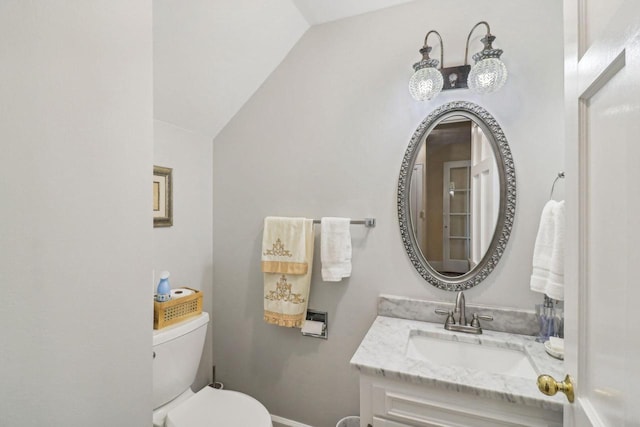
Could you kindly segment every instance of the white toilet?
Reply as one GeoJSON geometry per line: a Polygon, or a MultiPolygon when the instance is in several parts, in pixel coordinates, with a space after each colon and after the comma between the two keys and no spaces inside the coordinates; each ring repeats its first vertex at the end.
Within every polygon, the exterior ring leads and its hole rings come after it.
{"type": "Polygon", "coordinates": [[[154,408],[153,415],[153,427],[272,427],[271,417],[265,407],[255,399],[242,393],[205,387],[196,394],[189,388],[195,379],[203,349],[209,317],[208,313],[204,312],[198,316],[169,327],[154,331],[153,340],[153,400],[154,408]]]}

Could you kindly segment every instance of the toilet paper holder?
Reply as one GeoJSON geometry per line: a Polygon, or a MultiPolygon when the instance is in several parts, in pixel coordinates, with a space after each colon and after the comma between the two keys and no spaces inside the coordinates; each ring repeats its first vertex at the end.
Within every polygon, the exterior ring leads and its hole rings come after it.
{"type": "Polygon", "coordinates": [[[326,312],[311,309],[307,309],[306,316],[306,320],[315,323],[311,324],[303,324],[301,331],[302,335],[307,336],[324,339],[328,339],[328,313],[326,312]],[[317,333],[317,325],[316,321],[322,323],[321,328],[321,333],[317,333]]]}

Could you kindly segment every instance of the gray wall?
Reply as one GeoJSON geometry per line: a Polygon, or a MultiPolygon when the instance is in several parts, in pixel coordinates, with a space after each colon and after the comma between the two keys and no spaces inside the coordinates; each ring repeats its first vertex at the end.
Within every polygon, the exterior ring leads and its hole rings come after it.
{"type": "MultiPolygon", "coordinates": [[[[154,164],[173,168],[173,226],[153,228],[153,257],[154,279],[151,293],[155,290],[160,272],[166,270],[171,272],[170,283],[173,288],[185,286],[203,291],[203,310],[211,313],[212,293],[212,139],[193,131],[186,130],[162,121],[154,120],[154,164]]],[[[206,385],[210,379],[212,361],[211,328],[209,329],[199,372],[193,388],[197,389],[206,385]]]]}
{"type": "Polygon", "coordinates": [[[56,426],[76,427],[97,426],[141,427],[151,424],[151,335],[152,301],[148,292],[151,279],[151,180],[153,154],[152,127],[152,2],[108,1],[0,2],[0,76],[2,167],[0,171],[0,282],[3,289],[0,316],[3,327],[0,355],[0,423],[3,427],[56,426]]]}
{"type": "MultiPolygon", "coordinates": [[[[349,367],[349,360],[376,315],[376,299],[380,292],[452,302],[454,295],[427,285],[414,270],[401,244],[396,211],[396,186],[401,160],[412,133],[428,112],[445,102],[461,99],[479,103],[498,119],[508,139],[515,159],[518,182],[518,202],[515,226],[503,261],[482,285],[467,292],[467,301],[489,305],[532,309],[540,297],[528,290],[531,258],[539,216],[555,175],[563,166],[562,29],[561,1],[549,0],[534,2],[521,0],[447,1],[424,0],[311,28],[250,100],[214,141],[213,186],[213,358],[219,377],[228,387],[249,393],[263,402],[271,413],[318,427],[332,427],[340,417],[358,412],[358,373],[349,367]],[[259,260],[263,217],[270,215],[319,217],[323,216],[376,217],[379,225],[374,229],[353,226],[353,277],[340,283],[322,283],[316,256],[309,307],[329,311],[330,327],[328,341],[303,337],[296,331],[262,323],[262,279],[259,260]],[[489,20],[511,75],[501,92],[480,97],[467,91],[446,92],[432,102],[416,103],[408,95],[407,84],[427,30],[436,29],[444,36],[445,66],[462,64],[467,33],[478,20],[489,20]]],[[[472,39],[471,53],[480,50],[481,30],[472,39]]]]}

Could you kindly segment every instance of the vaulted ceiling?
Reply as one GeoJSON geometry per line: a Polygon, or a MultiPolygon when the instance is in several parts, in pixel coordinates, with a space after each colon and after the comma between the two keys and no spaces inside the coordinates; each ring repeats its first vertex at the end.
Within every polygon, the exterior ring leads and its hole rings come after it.
{"type": "Polygon", "coordinates": [[[280,63],[292,48],[310,27],[415,0],[190,0],[186,1],[166,0],[154,0],[154,114],[155,118],[214,138],[280,63]]]}
{"type": "Polygon", "coordinates": [[[412,0],[293,0],[293,2],[303,15],[310,25],[316,25],[385,8],[411,1],[412,0]]]}

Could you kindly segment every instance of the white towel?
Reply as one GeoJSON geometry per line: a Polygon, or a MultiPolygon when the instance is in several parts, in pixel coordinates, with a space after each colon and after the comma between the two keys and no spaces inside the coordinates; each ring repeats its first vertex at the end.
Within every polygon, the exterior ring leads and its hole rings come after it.
{"type": "Polygon", "coordinates": [[[551,260],[551,254],[553,250],[553,245],[555,228],[553,211],[557,203],[555,200],[550,200],[545,205],[542,211],[539,227],[534,247],[533,260],[533,266],[530,284],[531,290],[538,292],[544,293],[549,275],[551,260]]]}
{"type": "Polygon", "coordinates": [[[551,199],[544,205],[534,248],[532,273],[530,281],[531,290],[548,294],[550,298],[563,300],[564,270],[564,201],[560,202],[551,199]]]}
{"type": "Polygon", "coordinates": [[[321,219],[321,249],[322,277],[323,281],[336,282],[351,275],[351,265],[352,249],[350,231],[350,218],[339,218],[325,217],[321,219]]]}
{"type": "Polygon", "coordinates": [[[554,219],[554,238],[552,251],[550,259],[549,273],[545,289],[545,294],[550,298],[557,300],[564,300],[564,253],[565,231],[565,202],[560,200],[556,205],[553,211],[554,219]]]}
{"type": "Polygon", "coordinates": [[[264,224],[261,264],[263,273],[278,273],[302,275],[306,274],[309,268],[307,260],[306,238],[306,220],[302,218],[270,217],[265,217],[264,224]]]}

